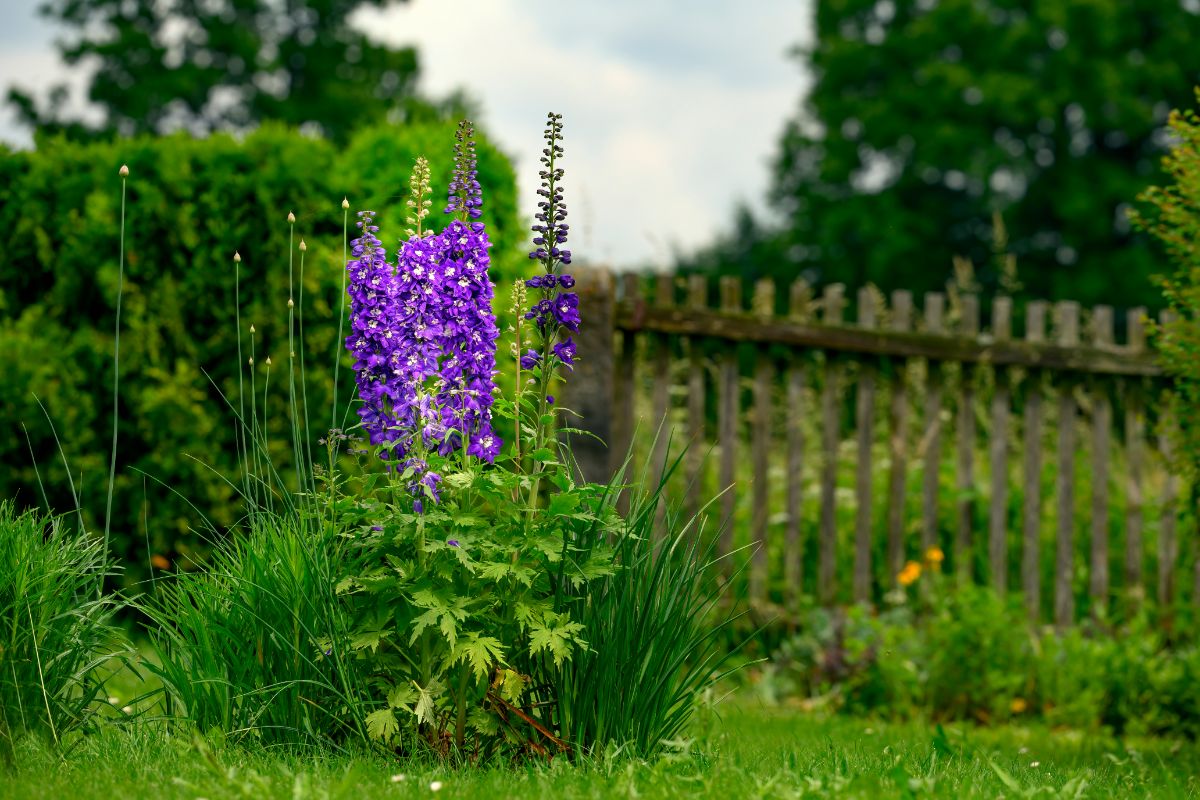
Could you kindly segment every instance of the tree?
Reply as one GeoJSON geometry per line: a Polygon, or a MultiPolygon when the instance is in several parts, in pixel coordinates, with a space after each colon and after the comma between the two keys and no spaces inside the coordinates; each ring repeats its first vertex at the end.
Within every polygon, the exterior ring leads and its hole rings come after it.
{"type": "Polygon", "coordinates": [[[99,106],[104,117],[97,127],[65,115],[68,91],[57,86],[43,104],[19,89],[10,88],[9,99],[25,125],[82,139],[97,135],[154,133],[183,129],[202,134],[217,130],[243,130],[268,119],[321,132],[336,141],[345,141],[352,128],[398,115],[419,115],[434,109],[414,96],[419,63],[414,48],[394,49],[374,43],[348,25],[351,14],[364,6],[385,7],[400,0],[46,0],[39,12],[66,27],[73,37],[59,46],[66,64],[95,66],[87,98],[99,106]]]}
{"type": "MultiPolygon", "coordinates": [[[[1162,269],[1154,253],[1128,223],[1127,204],[1159,174],[1157,162],[1168,140],[1164,128],[1170,108],[1183,104],[1200,76],[1200,1],[1183,0],[823,0],[816,5],[816,44],[798,54],[810,62],[815,84],[782,136],[770,200],[783,222],[739,249],[773,256],[756,271],[790,279],[799,273],[814,281],[876,282],[883,288],[937,289],[946,281],[954,255],[987,264],[991,249],[993,212],[1001,212],[1029,294],[1122,305],[1163,303],[1149,276],[1162,269]]],[[[986,289],[997,285],[996,269],[988,265],[977,276],[986,289]]]]}

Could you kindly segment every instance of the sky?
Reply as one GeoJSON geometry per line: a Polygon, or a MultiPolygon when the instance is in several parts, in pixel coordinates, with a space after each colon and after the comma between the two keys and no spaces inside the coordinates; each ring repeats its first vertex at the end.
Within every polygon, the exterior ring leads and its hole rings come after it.
{"type": "MultiPolygon", "coordinates": [[[[811,0],[594,0],[570,3],[559,0],[413,0],[405,4],[357,12],[354,23],[380,42],[417,46],[422,68],[421,89],[431,97],[464,88],[482,109],[478,123],[516,163],[524,211],[532,216],[546,111],[564,114],[566,200],[572,215],[572,250],[577,260],[620,268],[669,266],[675,253],[700,248],[729,226],[738,202],[762,210],[769,181],[769,166],[786,119],[794,113],[806,84],[800,62],[788,52],[798,44],[811,41],[811,0]]],[[[53,43],[58,31],[35,14],[39,0],[1,0],[0,5],[0,87],[44,88],[64,80],[82,88],[85,76],[70,73],[58,59],[53,43]]],[[[32,139],[6,108],[0,111],[0,140],[27,147],[32,139]]]]}

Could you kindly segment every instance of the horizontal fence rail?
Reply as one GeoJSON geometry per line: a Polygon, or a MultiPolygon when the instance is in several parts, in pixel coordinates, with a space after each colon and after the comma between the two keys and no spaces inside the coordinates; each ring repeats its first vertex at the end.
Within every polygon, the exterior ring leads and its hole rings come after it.
{"type": "MultiPolygon", "coordinates": [[[[1184,570],[1179,541],[1181,480],[1167,466],[1172,420],[1164,395],[1171,390],[1146,342],[1144,309],[1126,312],[1123,341],[1116,340],[1114,309],[996,297],[983,316],[977,296],[954,289],[917,298],[903,290],[886,297],[870,286],[856,292],[850,320],[844,287],[829,284],[818,297],[800,280],[780,293],[771,281],[756,282],[748,294],[736,277],[614,275],[591,269],[578,277],[585,324],[578,337],[581,358],[567,388],[568,402],[599,441],[577,438],[574,449],[585,477],[603,480],[618,469],[631,449],[659,468],[667,461],[667,439],[690,444],[677,480],[684,511],[697,512],[701,497],[724,491],[711,513],[721,520],[720,551],[751,544],[747,587],[752,600],[794,606],[805,595],[822,603],[879,601],[945,554],[945,579],[1021,592],[1031,614],[1067,626],[1085,613],[1103,616],[1116,600],[1133,609],[1145,598],[1150,564],[1156,598],[1166,609],[1177,601],[1184,570]]],[[[1194,536],[1188,536],[1191,595],[1200,600],[1200,562],[1194,536]]]]}

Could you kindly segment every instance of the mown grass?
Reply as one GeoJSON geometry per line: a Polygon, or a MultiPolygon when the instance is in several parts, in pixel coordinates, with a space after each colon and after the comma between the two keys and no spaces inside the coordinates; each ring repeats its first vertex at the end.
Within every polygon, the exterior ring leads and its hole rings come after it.
{"type": "Polygon", "coordinates": [[[649,798],[708,796],[745,798],[832,797],[1194,797],[1200,795],[1200,748],[1193,742],[1131,741],[1030,728],[933,728],[923,725],[891,725],[841,718],[825,718],[734,704],[700,722],[695,739],[653,763],[610,757],[576,765],[565,762],[480,768],[398,762],[378,754],[354,754],[239,747],[163,729],[150,722],[110,727],[77,743],[64,757],[32,738],[19,743],[15,769],[0,773],[0,796],[14,800],[41,798],[294,798],[429,797],[433,781],[441,782],[437,797],[546,798],[634,797],[649,798]]]}

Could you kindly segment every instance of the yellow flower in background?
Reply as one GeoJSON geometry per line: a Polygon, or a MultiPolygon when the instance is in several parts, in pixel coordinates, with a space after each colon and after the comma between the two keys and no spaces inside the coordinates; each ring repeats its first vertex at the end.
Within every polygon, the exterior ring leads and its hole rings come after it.
{"type": "Polygon", "coordinates": [[[908,586],[915,582],[920,576],[922,569],[921,565],[914,561],[908,561],[896,578],[901,586],[908,586]]]}
{"type": "Polygon", "coordinates": [[[926,552],[925,557],[926,562],[933,568],[939,568],[945,557],[943,551],[937,546],[929,548],[926,552]]]}
{"type": "Polygon", "coordinates": [[[1023,698],[1017,697],[1012,700],[1011,705],[1011,711],[1015,714],[1020,714],[1026,711],[1027,707],[1027,703],[1023,698]]]}

